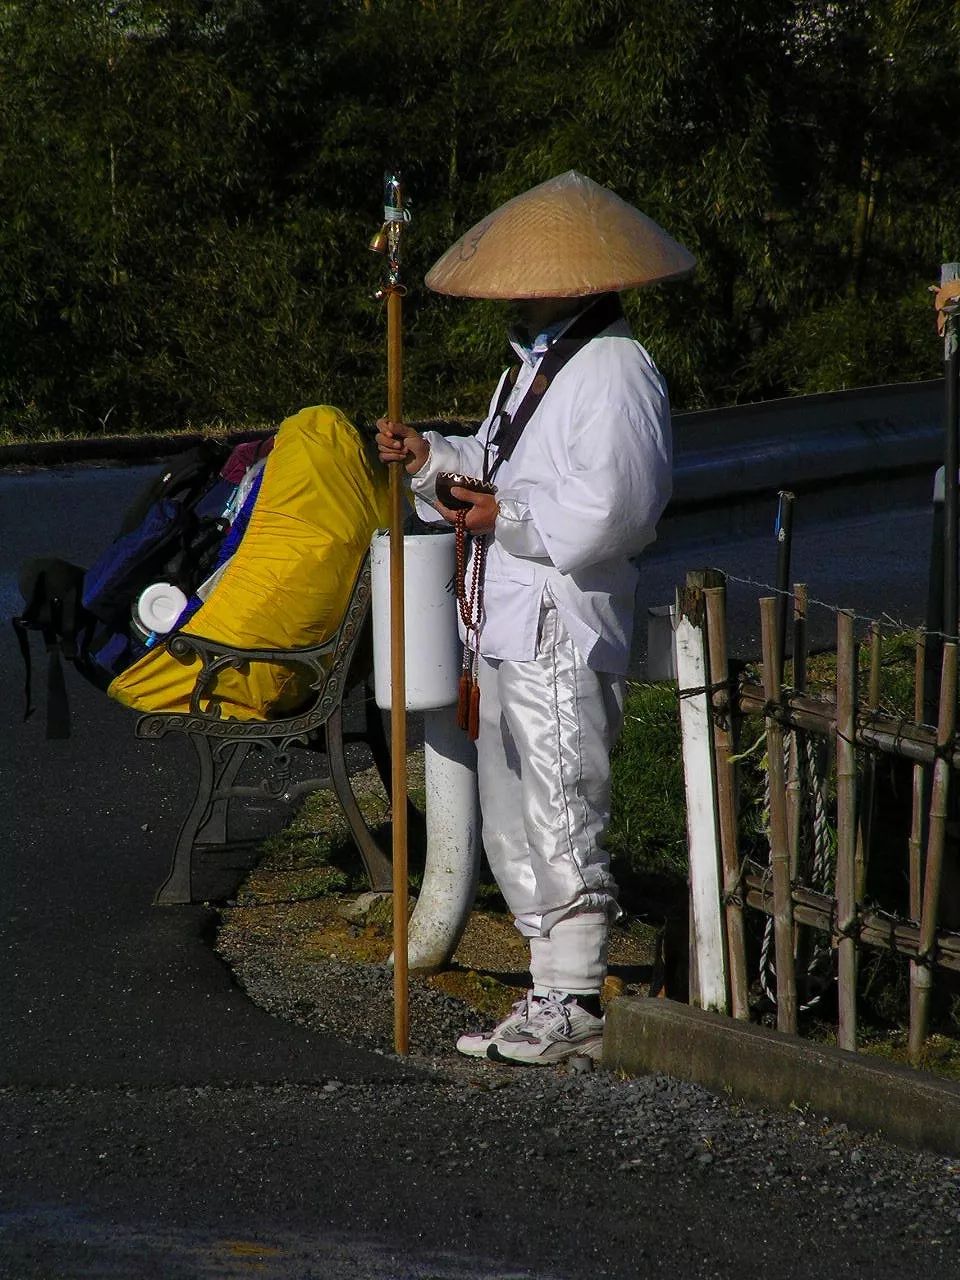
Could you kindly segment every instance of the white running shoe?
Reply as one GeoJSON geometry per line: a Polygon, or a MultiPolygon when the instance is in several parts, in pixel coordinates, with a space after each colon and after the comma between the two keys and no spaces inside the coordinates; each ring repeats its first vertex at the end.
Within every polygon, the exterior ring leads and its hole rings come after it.
{"type": "Polygon", "coordinates": [[[528,1020],[535,1014],[541,1002],[540,998],[535,996],[531,988],[525,996],[513,1005],[510,1014],[491,1031],[482,1033],[469,1033],[461,1035],[456,1042],[456,1048],[460,1053],[470,1057],[487,1058],[489,1047],[497,1042],[502,1035],[515,1030],[527,1024],[528,1020]]]}
{"type": "Polygon", "coordinates": [[[540,1003],[535,1013],[525,1021],[501,1032],[489,1044],[487,1054],[492,1060],[530,1065],[549,1065],[579,1054],[598,1060],[602,1052],[603,1018],[594,1016],[577,1002],[576,996],[552,990],[540,1003]]]}

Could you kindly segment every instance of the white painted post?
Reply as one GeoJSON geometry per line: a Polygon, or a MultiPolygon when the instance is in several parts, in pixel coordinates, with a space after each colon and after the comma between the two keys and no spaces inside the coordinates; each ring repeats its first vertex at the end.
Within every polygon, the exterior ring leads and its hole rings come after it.
{"type": "Polygon", "coordinates": [[[689,586],[677,590],[675,639],[686,806],[691,907],[691,965],[697,972],[700,1007],[728,1014],[728,991],[721,894],[721,861],[716,784],[709,695],[706,690],[708,668],[704,600],[700,586],[689,586]]]}

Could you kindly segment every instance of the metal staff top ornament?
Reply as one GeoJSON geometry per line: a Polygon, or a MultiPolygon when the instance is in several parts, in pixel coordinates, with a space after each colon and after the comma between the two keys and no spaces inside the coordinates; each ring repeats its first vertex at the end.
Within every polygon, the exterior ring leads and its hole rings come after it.
{"type": "Polygon", "coordinates": [[[411,221],[410,210],[404,202],[404,195],[399,173],[387,171],[384,177],[384,220],[381,228],[372,239],[369,246],[372,251],[386,255],[385,285],[374,295],[380,299],[390,290],[405,291],[401,283],[401,255],[402,233],[405,224],[411,221]]]}

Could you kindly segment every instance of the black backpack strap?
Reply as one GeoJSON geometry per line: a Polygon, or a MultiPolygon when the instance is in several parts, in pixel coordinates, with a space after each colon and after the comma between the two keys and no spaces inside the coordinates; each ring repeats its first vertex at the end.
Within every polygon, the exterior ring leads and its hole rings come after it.
{"type": "MultiPolygon", "coordinates": [[[[55,641],[46,644],[48,658],[47,671],[47,724],[46,735],[48,739],[68,738],[70,734],[70,713],[62,667],[59,645],[55,641]]],[[[25,721],[30,717],[35,709],[32,704],[32,668],[30,648],[27,633],[28,628],[21,617],[12,620],[25,666],[25,721]]]]}
{"type": "MultiPolygon", "coordinates": [[[[39,628],[43,637],[47,654],[47,722],[46,735],[49,740],[70,737],[70,713],[61,660],[61,644],[55,630],[51,627],[44,626],[39,628]]],[[[28,720],[35,709],[32,703],[32,660],[28,634],[32,626],[23,615],[12,619],[12,623],[24,663],[24,696],[25,700],[24,721],[28,720]]],[[[53,611],[59,602],[54,600],[47,602],[53,611]]]]}
{"type": "Polygon", "coordinates": [[[46,735],[47,739],[62,739],[69,738],[71,733],[71,716],[61,658],[60,644],[54,643],[47,648],[48,659],[47,670],[47,718],[46,735]]]}
{"type": "Polygon", "coordinates": [[[496,456],[491,461],[485,452],[483,480],[492,481],[501,465],[511,457],[527,424],[558,373],[588,342],[624,316],[618,293],[601,294],[578,316],[558,340],[544,354],[536,374],[520,404],[509,418],[502,410],[512,385],[509,378],[505,379],[496,412],[499,421],[492,425],[487,439],[496,449],[496,456]]]}
{"type": "Polygon", "coordinates": [[[188,501],[197,496],[217,477],[220,468],[230,452],[226,446],[213,440],[204,440],[199,444],[170,459],[160,474],[151,479],[125,512],[117,536],[121,537],[137,529],[143,522],[151,508],[162,498],[173,498],[188,501]]]}
{"type": "Polygon", "coordinates": [[[22,616],[11,618],[12,626],[19,646],[25,670],[24,696],[25,700],[24,721],[30,718],[34,710],[32,703],[32,666],[30,646],[27,632],[29,625],[22,616]]]}
{"type": "Polygon", "coordinates": [[[84,570],[63,560],[40,559],[25,562],[20,575],[20,589],[26,603],[23,613],[12,621],[25,666],[25,721],[32,713],[32,667],[28,631],[37,630],[42,634],[47,654],[47,738],[65,738],[70,736],[70,712],[62,665],[62,656],[76,663],[84,652],[86,618],[80,601],[84,570]]]}

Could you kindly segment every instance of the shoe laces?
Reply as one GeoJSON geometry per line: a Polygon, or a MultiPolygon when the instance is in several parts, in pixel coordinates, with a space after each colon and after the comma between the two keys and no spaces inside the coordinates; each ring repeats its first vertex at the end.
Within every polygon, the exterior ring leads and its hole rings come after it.
{"type": "Polygon", "coordinates": [[[536,1014],[538,1007],[542,1002],[542,998],[535,996],[531,989],[522,997],[515,1002],[511,1008],[511,1016],[522,1014],[525,1020],[529,1021],[536,1014]]]}
{"type": "Polygon", "coordinates": [[[570,1032],[570,1011],[572,998],[557,991],[550,991],[546,997],[539,998],[539,1006],[535,1015],[530,1019],[530,1023],[537,1022],[546,1025],[554,1022],[559,1018],[563,1023],[563,1035],[570,1032]]]}

